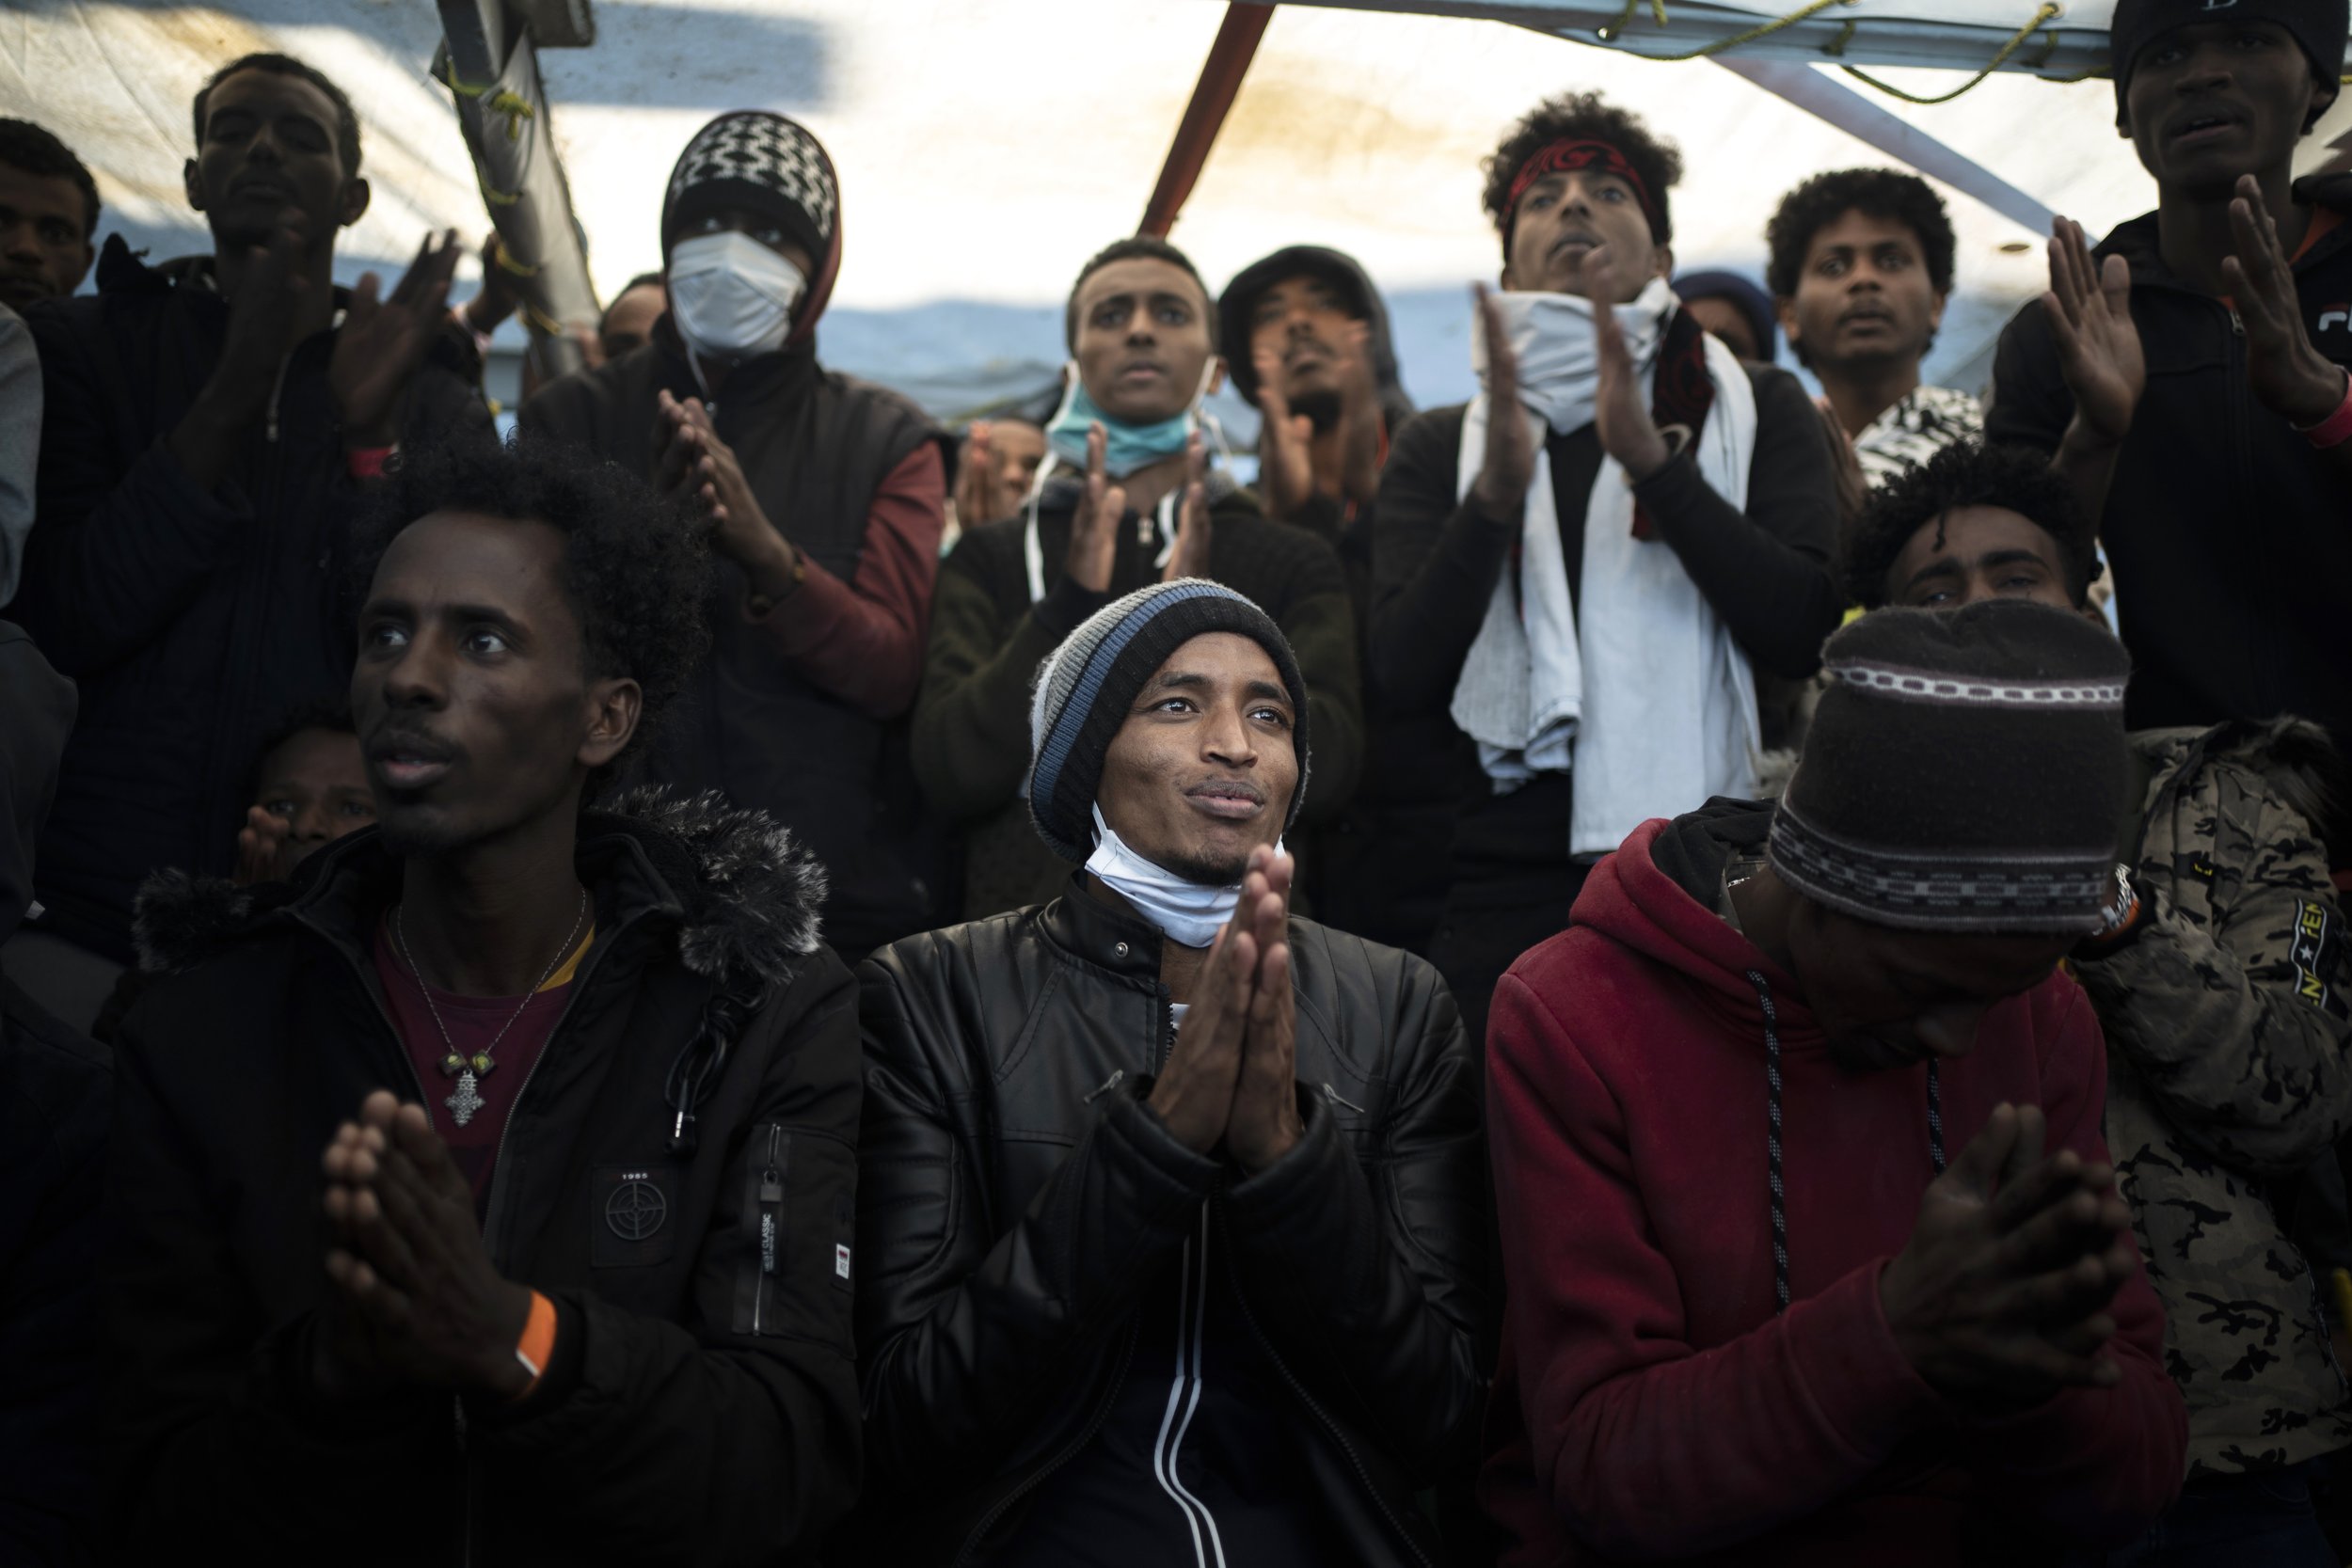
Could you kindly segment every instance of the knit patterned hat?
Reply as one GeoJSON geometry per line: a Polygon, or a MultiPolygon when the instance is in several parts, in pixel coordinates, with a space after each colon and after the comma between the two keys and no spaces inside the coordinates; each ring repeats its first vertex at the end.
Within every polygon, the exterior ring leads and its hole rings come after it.
{"type": "Polygon", "coordinates": [[[2023,601],[1991,599],[1950,612],[1889,608],[1863,616],[1833,636],[1823,649],[1828,685],[1799,764],[1772,819],[1767,855],[1777,875],[1809,898],[1875,925],[1961,933],[2090,932],[2114,898],[2117,826],[2129,777],[2122,706],[2129,663],[2119,641],[2080,614],[2023,601]]]}
{"type": "Polygon", "coordinates": [[[713,207],[739,206],[767,214],[822,267],[833,244],[839,214],[838,184],[828,155],[812,133],[789,119],[763,111],[736,111],[716,118],[696,133],[675,166],[665,197],[660,228],[665,257],[685,226],[713,207]]]}
{"type": "Polygon", "coordinates": [[[1180,646],[1203,633],[1229,632],[1249,638],[1263,647],[1277,667],[1293,706],[1299,775],[1283,826],[1286,833],[1295,823],[1307,791],[1309,755],[1307,696],[1295,655],[1277,624],[1248,598],[1219,584],[1200,578],[1185,578],[1139,589],[1104,608],[1074,630],[1040,667],[1029,717],[1034,753],[1027,792],[1033,823],[1047,845],[1065,859],[1083,863],[1093,851],[1092,817],[1107,752],[1144,685],[1180,646]]]}

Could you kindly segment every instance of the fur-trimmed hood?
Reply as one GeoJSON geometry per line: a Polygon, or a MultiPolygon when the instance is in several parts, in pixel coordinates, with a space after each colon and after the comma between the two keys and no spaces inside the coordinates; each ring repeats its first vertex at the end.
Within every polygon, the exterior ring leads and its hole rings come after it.
{"type": "MultiPolygon", "coordinates": [[[[581,818],[579,853],[584,871],[633,846],[675,906],[675,952],[686,969],[728,988],[775,986],[787,976],[793,960],[817,952],[820,942],[819,911],[828,888],[825,870],[787,830],[758,811],[734,808],[715,790],[690,797],[653,787],[631,790],[581,818]]],[[[392,863],[373,830],[342,839],[306,861],[292,883],[243,887],[174,870],[155,873],[141,889],[135,906],[135,934],[141,971],[153,974],[182,972],[274,924],[274,916],[296,917],[328,902],[341,883],[388,875],[392,863]]]]}

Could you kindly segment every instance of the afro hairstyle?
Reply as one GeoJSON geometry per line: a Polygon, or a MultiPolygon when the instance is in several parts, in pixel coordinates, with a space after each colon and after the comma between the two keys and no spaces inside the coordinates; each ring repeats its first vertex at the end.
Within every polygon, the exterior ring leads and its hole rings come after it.
{"type": "Polygon", "coordinates": [[[561,442],[521,436],[508,443],[474,435],[404,454],[392,464],[359,536],[359,581],[369,582],[393,539],[410,524],[437,512],[463,511],[497,518],[543,522],[564,536],[561,586],[580,624],[588,679],[632,678],[644,693],[641,720],[626,749],[591,782],[591,791],[643,750],[683,691],[710,640],[703,604],[710,563],[705,532],[681,505],[666,499],[619,466],[561,442]]]}
{"type": "Polygon", "coordinates": [[[1953,279],[1956,241],[1945,204],[1924,179],[1893,168],[1862,167],[1825,172],[1810,178],[1786,195],[1767,226],[1768,261],[1767,285],[1774,296],[1786,299],[1795,295],[1810,245],[1819,231],[1851,212],[1909,227],[1918,241],[1931,285],[1938,294],[1948,294],[1953,279]]]}
{"type": "Polygon", "coordinates": [[[2070,601],[2079,609],[2088,603],[2090,586],[2100,573],[2093,528],[2085,519],[2069,484],[2050,468],[2045,455],[2029,448],[1965,442],[1952,444],[1925,463],[1891,480],[1878,491],[1850,531],[1842,552],[1847,597],[1866,610],[1876,610],[1889,603],[1888,575],[1915,535],[1929,523],[1939,524],[1953,510],[1969,507],[1996,508],[2020,515],[2053,538],[2070,601]]]}
{"type": "Polygon", "coordinates": [[[1212,351],[1217,350],[1218,325],[1216,300],[1190,258],[1169,242],[1154,236],[1139,235],[1113,242],[1089,259],[1073,281],[1065,306],[1065,346],[1074,354],[1078,323],[1078,295],[1088,278],[1105,266],[1126,260],[1152,260],[1173,265],[1190,277],[1202,296],[1204,320],[1212,351]]]}
{"type": "Polygon", "coordinates": [[[285,54],[263,52],[246,55],[216,71],[199,90],[193,102],[192,112],[196,141],[200,147],[204,139],[208,101],[214,89],[231,76],[248,71],[298,78],[322,90],[335,108],[337,147],[346,179],[358,176],[361,163],[360,128],[353,104],[344,90],[314,67],[285,54]]]}
{"type": "Polygon", "coordinates": [[[84,234],[86,242],[94,236],[103,205],[91,172],[63,142],[44,127],[25,119],[0,118],[0,163],[39,179],[61,177],[71,180],[80,191],[86,205],[84,234]]]}
{"type": "Polygon", "coordinates": [[[1660,218],[1653,241],[1663,246],[1674,238],[1668,189],[1679,182],[1683,171],[1682,156],[1675,143],[1657,138],[1639,117],[1604,100],[1597,91],[1559,95],[1543,101],[1519,120],[1481,166],[1486,180],[1481,199],[1508,254],[1510,235],[1505,230],[1511,188],[1520,168],[1540,150],[1565,138],[1602,141],[1615,148],[1641,178],[1655,201],[1660,218]]]}

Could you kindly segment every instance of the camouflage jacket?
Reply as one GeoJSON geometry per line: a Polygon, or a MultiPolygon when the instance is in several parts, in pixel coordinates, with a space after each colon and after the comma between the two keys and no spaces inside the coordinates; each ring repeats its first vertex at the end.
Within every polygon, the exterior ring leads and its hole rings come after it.
{"type": "Polygon", "coordinates": [[[2106,1029],[2110,1058],[2106,1132],[2148,1268],[2168,1313],[2167,1361],[2190,1411],[2189,1476],[2288,1465],[2352,1444],[2352,1394],[2332,1354],[2314,1272],[2284,1234],[2274,1206],[2298,1171],[2326,1157],[2352,1124],[2351,953],[2314,831],[2308,759],[2316,731],[2292,721],[2141,732],[2132,741],[2150,783],[2135,875],[2144,912],[2125,938],[2074,966],[2106,1029]]]}

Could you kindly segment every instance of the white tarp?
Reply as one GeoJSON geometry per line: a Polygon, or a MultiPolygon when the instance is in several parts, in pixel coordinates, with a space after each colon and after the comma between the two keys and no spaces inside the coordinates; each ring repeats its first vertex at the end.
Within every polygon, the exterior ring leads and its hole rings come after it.
{"type": "MultiPolygon", "coordinates": [[[[944,413],[1048,375],[1061,356],[1059,301],[1084,258],[1136,225],[1223,10],[1202,0],[999,0],[987,6],[920,0],[596,0],[596,45],[541,55],[557,133],[600,292],[660,263],[656,221],[670,163],[702,119],[727,107],[766,106],[804,119],[827,141],[845,182],[846,267],[820,345],[829,363],[906,387],[944,413]]],[[[1466,283],[1496,272],[1497,245],[1479,206],[1479,161],[1516,115],[1549,92],[1598,87],[1681,142],[1690,171],[1673,198],[1679,262],[1762,271],[1764,222],[1787,188],[1816,170],[1886,160],[1870,148],[1711,63],[1655,63],[1497,22],[1293,6],[1279,9],[1175,234],[1215,285],[1279,244],[1326,243],[1359,255],[1392,300],[1407,388],[1424,404],[1462,397],[1468,385],[1466,283]]],[[[427,78],[439,24],[427,0],[257,0],[230,13],[201,7],[18,0],[0,19],[0,112],[42,119],[95,167],[113,228],[164,256],[209,247],[179,188],[192,93],[212,67],[250,49],[280,48],[311,60],[349,88],[362,115],[374,205],[343,244],[342,276],[406,255],[428,224],[480,236],[485,219],[444,89],[427,78]]],[[[2002,74],[1941,107],[1887,107],[2001,178],[2099,231],[2153,205],[2153,188],[2114,130],[2111,87],[2002,74]]],[[[1930,372],[1973,376],[2002,321],[2044,282],[2039,236],[1972,200],[1950,197],[1960,252],[1955,297],[1930,372]]],[[[2305,146],[2313,162],[2352,124],[2350,94],[2305,146]]],[[[1945,90],[1963,75],[1893,68],[1882,73],[1917,92],[1945,90]]],[[[1996,0],[1940,0],[1931,10],[1991,14],[1996,0]]]]}

